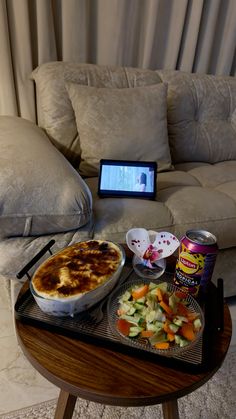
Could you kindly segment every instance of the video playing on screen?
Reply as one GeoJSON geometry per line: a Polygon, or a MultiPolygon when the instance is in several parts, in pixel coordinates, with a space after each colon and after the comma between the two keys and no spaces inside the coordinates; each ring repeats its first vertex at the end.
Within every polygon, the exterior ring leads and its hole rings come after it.
{"type": "Polygon", "coordinates": [[[156,163],[152,162],[116,161],[102,160],[100,165],[99,188],[98,195],[120,195],[153,198],[155,194],[156,172],[156,163]]]}

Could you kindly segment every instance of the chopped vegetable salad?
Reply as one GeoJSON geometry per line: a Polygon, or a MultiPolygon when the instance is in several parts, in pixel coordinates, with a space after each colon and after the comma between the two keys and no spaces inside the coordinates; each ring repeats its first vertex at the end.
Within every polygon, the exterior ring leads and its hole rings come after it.
{"type": "Polygon", "coordinates": [[[195,340],[198,333],[202,329],[201,315],[189,308],[189,303],[186,298],[186,294],[180,291],[168,291],[167,281],[157,284],[151,282],[149,285],[145,284],[135,285],[128,289],[124,293],[119,299],[119,307],[117,311],[118,318],[117,323],[117,328],[122,335],[132,338],[143,338],[147,339],[151,345],[157,349],[168,349],[176,345],[183,347],[195,340]]]}

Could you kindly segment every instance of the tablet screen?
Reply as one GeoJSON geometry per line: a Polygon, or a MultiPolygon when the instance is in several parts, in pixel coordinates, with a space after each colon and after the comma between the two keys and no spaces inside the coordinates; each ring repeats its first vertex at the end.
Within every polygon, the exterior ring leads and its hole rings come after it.
{"type": "Polygon", "coordinates": [[[115,196],[126,196],[142,198],[155,199],[156,189],[156,180],[157,166],[156,162],[125,161],[123,160],[108,160],[102,159],[100,163],[98,194],[102,197],[115,196]]]}

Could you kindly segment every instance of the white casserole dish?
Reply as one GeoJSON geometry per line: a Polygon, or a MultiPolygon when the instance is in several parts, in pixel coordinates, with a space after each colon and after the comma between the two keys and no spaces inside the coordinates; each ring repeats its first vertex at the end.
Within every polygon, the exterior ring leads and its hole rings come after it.
{"type": "MultiPolygon", "coordinates": [[[[81,242],[66,248],[47,259],[35,272],[30,283],[30,289],[33,296],[40,309],[47,314],[60,317],[65,316],[74,316],[74,315],[90,308],[101,300],[110,293],[118,281],[125,262],[125,252],[122,246],[112,242],[104,240],[92,240],[85,242],[81,242]],[[63,256],[63,252],[68,252],[68,249],[74,249],[77,245],[81,245],[81,243],[88,243],[90,242],[104,244],[104,243],[115,247],[120,255],[120,259],[117,267],[115,271],[104,283],[89,291],[73,296],[62,297],[60,298],[51,296],[47,297],[43,295],[39,295],[34,286],[34,279],[40,274],[40,270],[45,269],[46,263],[53,263],[54,258],[63,256]]],[[[101,257],[98,257],[98,263],[101,257]]]]}

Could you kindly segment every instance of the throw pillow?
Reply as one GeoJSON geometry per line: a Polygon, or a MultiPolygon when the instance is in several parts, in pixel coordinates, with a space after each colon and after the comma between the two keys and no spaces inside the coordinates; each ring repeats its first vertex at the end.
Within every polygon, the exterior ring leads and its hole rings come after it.
{"type": "Polygon", "coordinates": [[[236,160],[236,78],[228,76],[220,76],[194,73],[194,74],[180,71],[166,70],[162,70],[157,72],[162,78],[164,82],[168,83],[168,126],[171,154],[173,163],[192,162],[205,162],[213,164],[221,161],[236,160]]]}
{"type": "Polygon", "coordinates": [[[65,85],[65,81],[76,83],[81,85],[108,88],[121,88],[136,87],[160,83],[161,80],[156,71],[148,69],[129,67],[99,65],[87,63],[81,63],[56,61],[42,64],[33,71],[31,77],[35,82],[36,90],[38,125],[46,130],[46,132],[52,142],[72,164],[77,169],[79,166],[81,154],[80,142],[73,110],[65,85]]]}
{"type": "Polygon", "coordinates": [[[65,158],[52,144],[44,132],[32,122],[17,117],[1,116],[0,121],[0,168],[1,172],[0,183],[0,235],[4,237],[17,236],[37,235],[60,232],[78,228],[84,225],[89,221],[91,214],[91,195],[89,189],[80,176],[65,158]]]}
{"type": "Polygon", "coordinates": [[[154,161],[158,162],[158,171],[171,169],[171,163],[167,129],[167,106],[166,102],[167,88],[165,84],[159,84],[141,87],[129,88],[100,88],[84,86],[73,83],[67,82],[66,85],[72,104],[75,113],[78,132],[80,137],[81,153],[80,173],[85,176],[96,176],[98,173],[100,159],[104,158],[111,159],[116,159],[154,161]]]}

